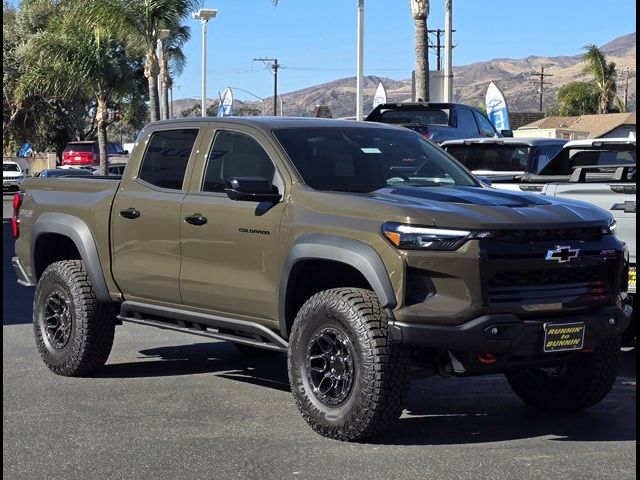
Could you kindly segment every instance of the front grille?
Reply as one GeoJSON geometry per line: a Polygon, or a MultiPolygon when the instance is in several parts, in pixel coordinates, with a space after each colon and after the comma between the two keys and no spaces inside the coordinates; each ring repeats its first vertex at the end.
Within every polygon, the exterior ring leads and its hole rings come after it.
{"type": "Polygon", "coordinates": [[[488,291],[488,301],[490,306],[496,306],[510,304],[518,304],[529,310],[536,310],[534,306],[544,304],[579,307],[611,301],[611,292],[609,282],[606,275],[601,269],[585,267],[570,268],[512,271],[498,273],[489,280],[488,291]]]}
{"type": "Polygon", "coordinates": [[[512,242],[549,241],[566,241],[571,240],[594,241],[600,240],[602,236],[602,232],[600,227],[588,227],[583,228],[536,230],[502,230],[492,231],[492,238],[503,241],[512,242]]]}

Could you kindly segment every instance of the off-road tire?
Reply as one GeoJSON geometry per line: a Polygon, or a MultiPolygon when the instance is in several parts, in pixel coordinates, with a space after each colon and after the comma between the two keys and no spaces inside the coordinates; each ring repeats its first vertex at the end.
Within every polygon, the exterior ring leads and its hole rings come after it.
{"type": "Polygon", "coordinates": [[[87,376],[104,365],[110,353],[114,338],[116,309],[114,305],[97,301],[90,281],[82,261],[78,260],[67,260],[53,263],[46,268],[38,282],[34,298],[33,311],[33,322],[36,344],[42,359],[49,369],[58,375],[69,376],[87,376]],[[52,328],[48,329],[46,317],[50,317],[51,311],[46,309],[53,297],[55,304],[66,303],[70,325],[68,329],[68,339],[63,346],[64,340],[47,333],[52,328]]]}
{"type": "Polygon", "coordinates": [[[505,374],[509,384],[516,395],[527,404],[535,408],[551,412],[574,412],[589,408],[597,404],[605,398],[616,381],[620,343],[618,339],[612,339],[603,342],[595,351],[588,353],[581,353],[579,359],[565,364],[559,367],[560,374],[553,375],[543,368],[531,368],[509,372],[505,374]]]}
{"type": "Polygon", "coordinates": [[[288,358],[288,374],[293,395],[303,417],[313,430],[326,437],[344,441],[360,441],[376,435],[401,415],[408,386],[408,356],[406,350],[389,335],[387,315],[374,292],[355,288],[339,288],[320,292],[308,299],[297,314],[291,331],[288,358]],[[353,379],[348,396],[337,405],[326,405],[314,392],[308,375],[307,358],[308,352],[313,344],[313,338],[327,329],[339,333],[353,350],[353,379]]]}

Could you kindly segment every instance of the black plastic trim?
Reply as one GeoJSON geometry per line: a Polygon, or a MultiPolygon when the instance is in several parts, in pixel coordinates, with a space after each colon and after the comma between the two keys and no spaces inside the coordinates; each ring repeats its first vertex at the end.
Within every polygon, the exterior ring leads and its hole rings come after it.
{"type": "Polygon", "coordinates": [[[350,265],[360,272],[370,285],[378,297],[382,307],[393,308],[398,304],[386,269],[382,260],[378,254],[370,245],[355,239],[330,235],[316,234],[300,236],[292,246],[284,263],[278,294],[278,310],[281,335],[287,339],[286,310],[286,296],[289,279],[292,269],[297,262],[309,259],[328,260],[350,265]]]}
{"type": "Polygon", "coordinates": [[[499,314],[482,316],[457,326],[448,326],[394,321],[390,330],[396,340],[409,345],[450,350],[522,354],[536,353],[536,349],[540,346],[544,323],[561,323],[584,322],[587,327],[587,336],[584,347],[594,347],[605,339],[620,335],[628,326],[632,318],[631,307],[605,307],[596,312],[558,317],[549,317],[533,320],[520,318],[512,314],[499,314]],[[491,331],[495,326],[499,333],[493,337],[491,331]],[[615,319],[615,325],[608,323],[611,318],[615,319]]]}
{"type": "Polygon", "coordinates": [[[93,234],[85,222],[74,216],[62,213],[43,213],[36,221],[31,230],[31,267],[35,266],[35,246],[39,236],[45,234],[59,234],[70,238],[78,250],[88,274],[98,300],[109,302],[111,299],[104,276],[101,263],[93,234]]]}

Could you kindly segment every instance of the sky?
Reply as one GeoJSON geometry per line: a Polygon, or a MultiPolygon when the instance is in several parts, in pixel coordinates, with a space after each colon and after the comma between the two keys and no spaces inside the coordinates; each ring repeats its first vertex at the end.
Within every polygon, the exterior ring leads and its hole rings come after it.
{"type": "MultiPolygon", "coordinates": [[[[252,60],[258,57],[276,58],[283,67],[279,72],[279,93],[285,93],[345,77],[356,76],[356,24],[357,0],[280,0],[276,8],[269,0],[204,0],[204,8],[218,8],[218,16],[209,22],[207,41],[207,97],[214,98],[227,87],[234,87],[236,99],[256,99],[236,89],[243,89],[262,99],[273,94],[273,75],[263,64],[252,60]]],[[[453,0],[454,66],[498,58],[522,58],[532,55],[544,56],[577,55],[585,44],[602,45],[620,36],[635,32],[636,5],[635,0],[477,0],[453,0]]],[[[365,22],[364,73],[399,80],[409,78],[414,65],[414,29],[408,0],[365,0],[365,22]]],[[[186,23],[191,26],[191,39],[185,47],[188,64],[183,74],[175,81],[174,98],[201,97],[201,27],[199,21],[189,19],[186,23]]],[[[444,0],[432,0],[428,23],[429,29],[444,28],[444,0]]],[[[435,66],[435,56],[429,60],[435,66]]]]}

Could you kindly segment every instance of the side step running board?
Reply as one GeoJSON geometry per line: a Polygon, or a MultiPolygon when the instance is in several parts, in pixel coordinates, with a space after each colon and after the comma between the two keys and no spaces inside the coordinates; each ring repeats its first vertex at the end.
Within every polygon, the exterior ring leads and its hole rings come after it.
{"type": "Polygon", "coordinates": [[[173,308],[156,306],[132,301],[126,301],[121,304],[120,313],[117,318],[123,321],[212,338],[219,339],[270,350],[284,352],[288,351],[288,343],[274,332],[257,323],[205,314],[201,314],[173,308]]]}

